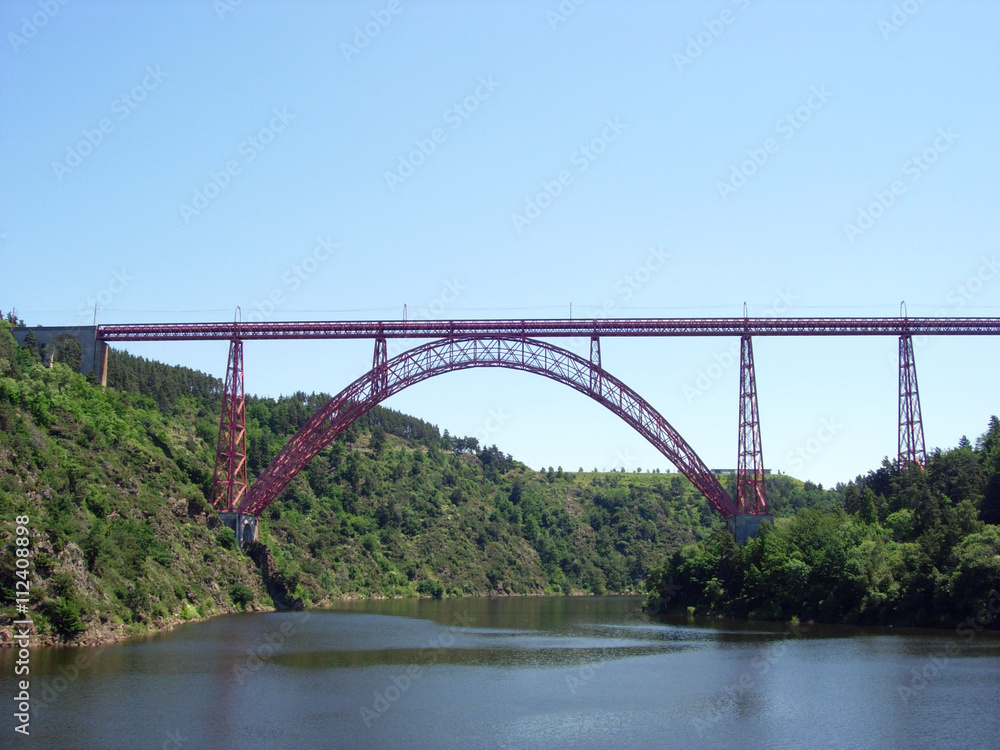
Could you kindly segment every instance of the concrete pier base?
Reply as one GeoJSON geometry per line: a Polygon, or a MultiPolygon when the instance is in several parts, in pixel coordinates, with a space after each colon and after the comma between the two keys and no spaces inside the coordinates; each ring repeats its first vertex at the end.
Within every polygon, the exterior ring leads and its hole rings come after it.
{"type": "Polygon", "coordinates": [[[257,517],[251,514],[242,514],[236,513],[220,512],[219,517],[226,526],[234,530],[239,548],[242,550],[249,543],[259,540],[259,534],[258,521],[257,517]]]}
{"type": "Polygon", "coordinates": [[[737,543],[742,546],[751,538],[757,536],[762,522],[768,522],[773,524],[773,516],[770,514],[737,514],[727,519],[727,526],[729,530],[733,535],[737,543]]]}

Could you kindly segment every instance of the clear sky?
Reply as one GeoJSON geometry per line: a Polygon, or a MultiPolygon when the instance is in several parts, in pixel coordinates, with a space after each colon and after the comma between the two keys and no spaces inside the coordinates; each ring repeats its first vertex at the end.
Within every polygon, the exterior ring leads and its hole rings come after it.
{"type": "MultiPolygon", "coordinates": [[[[90,322],[123,322],[231,320],[238,304],[245,320],[400,319],[405,305],[410,318],[566,317],[627,316],[718,316],[757,315],[827,316],[897,315],[904,299],[910,315],[1000,316],[998,225],[1000,5],[994,2],[712,0],[707,2],[299,2],[212,0],[137,2],[5,0],[0,6],[0,304],[35,325],[90,322]]],[[[896,451],[897,342],[894,338],[776,339],[755,339],[765,465],[826,484],[854,478],[896,451]]],[[[495,444],[532,466],[669,468],[668,462],[607,410],[566,387],[523,373],[476,370],[439,377],[396,395],[386,405],[495,444]]],[[[720,339],[605,340],[603,364],[657,407],[713,468],[735,466],[738,408],[738,342],[720,339]]],[[[916,355],[928,448],[979,436],[998,405],[999,340],[940,338],[917,342],[916,355]]],[[[371,342],[248,343],[246,383],[250,393],[337,392],[371,365],[371,342]]],[[[135,353],[224,375],[225,343],[131,345],[135,353]]]]}

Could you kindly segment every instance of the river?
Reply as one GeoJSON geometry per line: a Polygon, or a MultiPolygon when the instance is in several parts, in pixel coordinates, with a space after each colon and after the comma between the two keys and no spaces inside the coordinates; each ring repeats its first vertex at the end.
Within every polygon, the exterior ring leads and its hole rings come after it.
{"type": "Polygon", "coordinates": [[[0,695],[8,702],[0,746],[43,748],[467,748],[796,748],[1000,748],[1000,640],[993,634],[765,624],[682,618],[646,618],[635,597],[577,597],[351,602],[328,611],[233,615],[181,626],[170,632],[94,649],[33,650],[31,739],[15,735],[9,706],[15,693],[13,650],[0,650],[0,695]]]}

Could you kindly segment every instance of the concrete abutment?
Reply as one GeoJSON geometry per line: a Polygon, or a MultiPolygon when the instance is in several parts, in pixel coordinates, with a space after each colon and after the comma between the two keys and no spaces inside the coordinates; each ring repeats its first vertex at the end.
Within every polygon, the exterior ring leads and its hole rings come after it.
{"type": "Polygon", "coordinates": [[[258,521],[257,517],[251,514],[245,514],[225,512],[220,512],[219,516],[224,524],[235,532],[238,546],[242,551],[249,544],[253,542],[259,541],[259,534],[258,521]]]}
{"type": "Polygon", "coordinates": [[[727,518],[727,527],[739,545],[744,545],[750,539],[757,536],[763,522],[767,522],[773,524],[773,515],[769,514],[738,514],[727,518]]]}
{"type": "Polygon", "coordinates": [[[81,351],[80,373],[85,375],[93,373],[102,386],[106,386],[107,378],[108,345],[103,341],[97,339],[97,328],[93,326],[41,326],[31,327],[19,326],[11,328],[11,333],[18,345],[23,345],[29,333],[33,333],[39,346],[44,347],[50,352],[47,364],[51,365],[51,356],[59,339],[70,336],[79,343],[81,351]]]}

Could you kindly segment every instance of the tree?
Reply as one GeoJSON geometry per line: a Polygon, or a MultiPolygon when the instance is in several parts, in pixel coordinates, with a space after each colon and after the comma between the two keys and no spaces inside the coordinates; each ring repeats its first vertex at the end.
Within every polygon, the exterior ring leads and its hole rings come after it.
{"type": "Polygon", "coordinates": [[[24,321],[17,316],[16,309],[7,313],[5,317],[1,310],[0,313],[0,321],[4,320],[12,326],[18,327],[22,327],[25,325],[24,321]]]}
{"type": "Polygon", "coordinates": [[[16,379],[20,378],[20,370],[17,363],[17,345],[9,331],[5,326],[0,326],[0,376],[9,376],[16,379]]]}
{"type": "Polygon", "coordinates": [[[377,425],[372,428],[371,434],[370,445],[371,449],[375,455],[380,455],[386,444],[386,432],[382,427],[377,425]]]}
{"type": "Polygon", "coordinates": [[[76,338],[70,337],[66,337],[61,339],[56,343],[53,356],[53,362],[57,362],[65,364],[75,371],[79,371],[81,367],[82,355],[81,347],[76,338]]]}
{"type": "Polygon", "coordinates": [[[22,349],[25,350],[28,355],[34,362],[41,362],[41,357],[37,339],[33,330],[29,330],[22,345],[22,349]]]}

